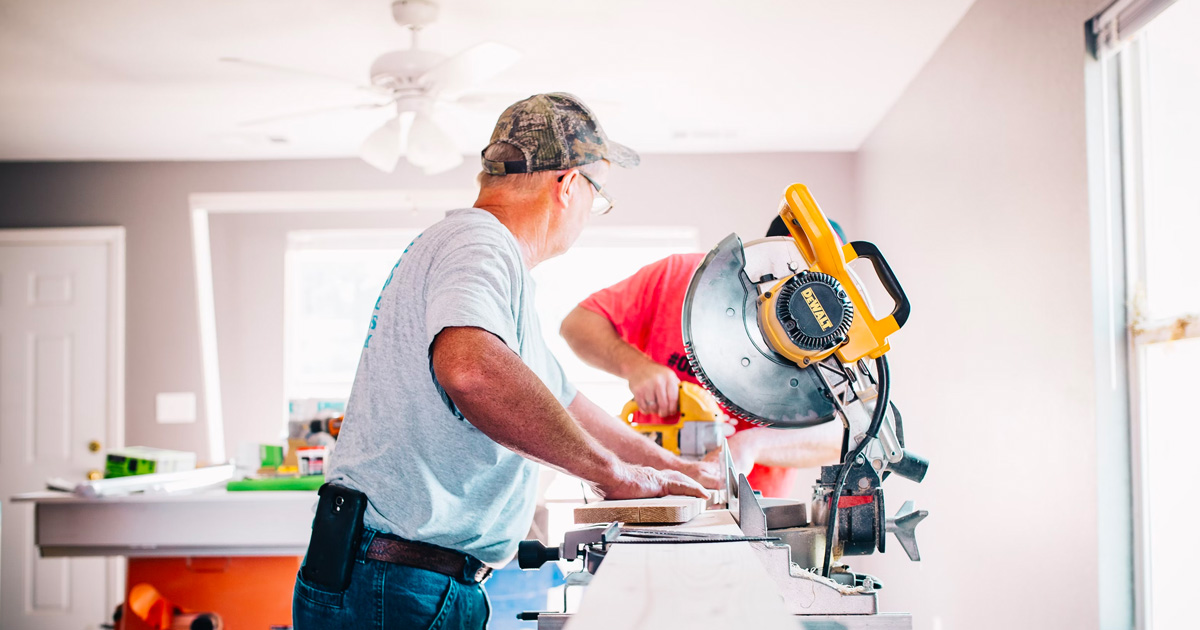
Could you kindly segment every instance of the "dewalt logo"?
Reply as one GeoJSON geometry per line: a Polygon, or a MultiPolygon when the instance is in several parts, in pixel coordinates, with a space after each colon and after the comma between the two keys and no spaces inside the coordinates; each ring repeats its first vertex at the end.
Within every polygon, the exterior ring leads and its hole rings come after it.
{"type": "Polygon", "coordinates": [[[823,331],[832,327],[832,323],[826,313],[811,287],[803,290],[801,294],[817,322],[823,331]]]}

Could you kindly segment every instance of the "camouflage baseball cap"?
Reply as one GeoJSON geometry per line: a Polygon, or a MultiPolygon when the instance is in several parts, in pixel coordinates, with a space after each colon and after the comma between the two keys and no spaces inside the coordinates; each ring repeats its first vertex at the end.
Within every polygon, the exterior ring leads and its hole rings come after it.
{"type": "Polygon", "coordinates": [[[503,161],[491,160],[481,156],[484,171],[492,175],[501,175],[552,170],[563,170],[606,159],[612,163],[627,168],[633,168],[641,162],[639,155],[627,147],[609,140],[593,113],[583,102],[573,95],[559,92],[531,96],[508,107],[498,119],[487,148],[499,143],[504,143],[519,149],[524,159],[503,161]]]}

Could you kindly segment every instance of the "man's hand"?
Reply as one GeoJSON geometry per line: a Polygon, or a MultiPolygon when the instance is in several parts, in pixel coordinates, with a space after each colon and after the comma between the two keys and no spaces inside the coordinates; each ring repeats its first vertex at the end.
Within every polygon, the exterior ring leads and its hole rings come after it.
{"type": "Polygon", "coordinates": [[[674,371],[653,361],[644,353],[622,339],[612,324],[606,317],[581,306],[577,306],[564,319],[559,331],[575,353],[588,364],[625,379],[641,411],[664,417],[675,415],[678,411],[678,396],[679,380],[674,371]]]}
{"type": "Polygon", "coordinates": [[[674,370],[647,359],[641,363],[630,373],[628,380],[629,387],[639,408],[643,412],[659,416],[664,418],[677,414],[679,409],[678,396],[680,381],[674,370]]]}
{"type": "MultiPolygon", "coordinates": [[[[723,487],[725,480],[725,472],[723,466],[723,460],[715,458],[710,455],[703,461],[691,461],[681,460],[681,464],[678,470],[700,483],[704,488],[719,489],[723,487]]],[[[715,453],[720,453],[720,449],[716,449],[715,453]]]]}
{"type": "MultiPolygon", "coordinates": [[[[840,459],[840,451],[843,428],[839,422],[831,421],[818,426],[799,429],[781,429],[757,427],[740,431],[726,439],[737,471],[748,474],[755,464],[794,468],[807,468],[838,463],[840,459]]],[[[706,455],[706,460],[720,459],[720,451],[716,450],[706,455]]]]}
{"type": "Polygon", "coordinates": [[[592,484],[596,493],[605,499],[631,499],[660,497],[672,495],[708,498],[708,493],[697,483],[690,478],[679,472],[671,470],[659,470],[645,466],[627,465],[608,482],[592,484]]]}
{"type": "Polygon", "coordinates": [[[719,488],[724,474],[719,464],[686,461],[633,430],[626,423],[615,418],[596,405],[580,391],[568,408],[573,417],[594,437],[628,463],[646,466],[660,470],[678,471],[694,479],[709,488],[719,488]]]}

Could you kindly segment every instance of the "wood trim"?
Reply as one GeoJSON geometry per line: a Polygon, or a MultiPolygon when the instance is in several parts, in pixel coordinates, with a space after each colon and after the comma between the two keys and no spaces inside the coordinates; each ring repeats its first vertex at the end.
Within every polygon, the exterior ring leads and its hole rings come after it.
{"type": "Polygon", "coordinates": [[[220,379],[217,332],[215,320],[215,300],[212,271],[208,213],[202,210],[192,210],[190,220],[192,238],[198,326],[205,408],[206,433],[208,441],[209,464],[220,464],[225,462],[224,425],[220,379]]]}
{"type": "Polygon", "coordinates": [[[0,230],[0,243],[29,243],[44,244],[63,243],[67,244],[90,243],[99,243],[111,245],[119,240],[121,252],[124,252],[125,227],[121,226],[100,226],[95,227],[35,228],[9,229],[0,230]]]}
{"type": "Polygon", "coordinates": [[[444,211],[448,209],[470,207],[476,191],[472,189],[373,190],[286,192],[198,193],[189,196],[189,204],[192,209],[212,213],[331,212],[364,211],[444,211]]]}
{"type": "Polygon", "coordinates": [[[1130,332],[1135,344],[1147,344],[1168,342],[1192,338],[1200,337],[1200,314],[1189,314],[1177,318],[1152,322],[1136,322],[1130,326],[1130,332]]]}

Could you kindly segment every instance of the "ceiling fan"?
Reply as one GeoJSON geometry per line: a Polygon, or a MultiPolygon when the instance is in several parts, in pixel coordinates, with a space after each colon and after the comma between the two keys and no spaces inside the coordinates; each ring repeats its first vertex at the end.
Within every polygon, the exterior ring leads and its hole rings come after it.
{"type": "MultiPolygon", "coordinates": [[[[286,114],[241,122],[240,126],[252,126],[339,110],[371,110],[394,106],[395,115],[364,139],[359,150],[359,157],[372,166],[386,172],[393,172],[401,156],[429,175],[443,172],[462,164],[463,156],[451,137],[433,120],[433,113],[460,101],[472,87],[511,67],[521,57],[519,52],[507,46],[493,42],[480,43],[451,57],[418,47],[419,30],[437,20],[438,0],[394,0],[391,6],[394,20],[411,31],[411,48],[384,53],[371,63],[369,84],[350,83],[376,97],[373,102],[286,114]]],[[[240,58],[225,57],[222,62],[261,69],[347,82],[344,78],[240,58]]]]}

